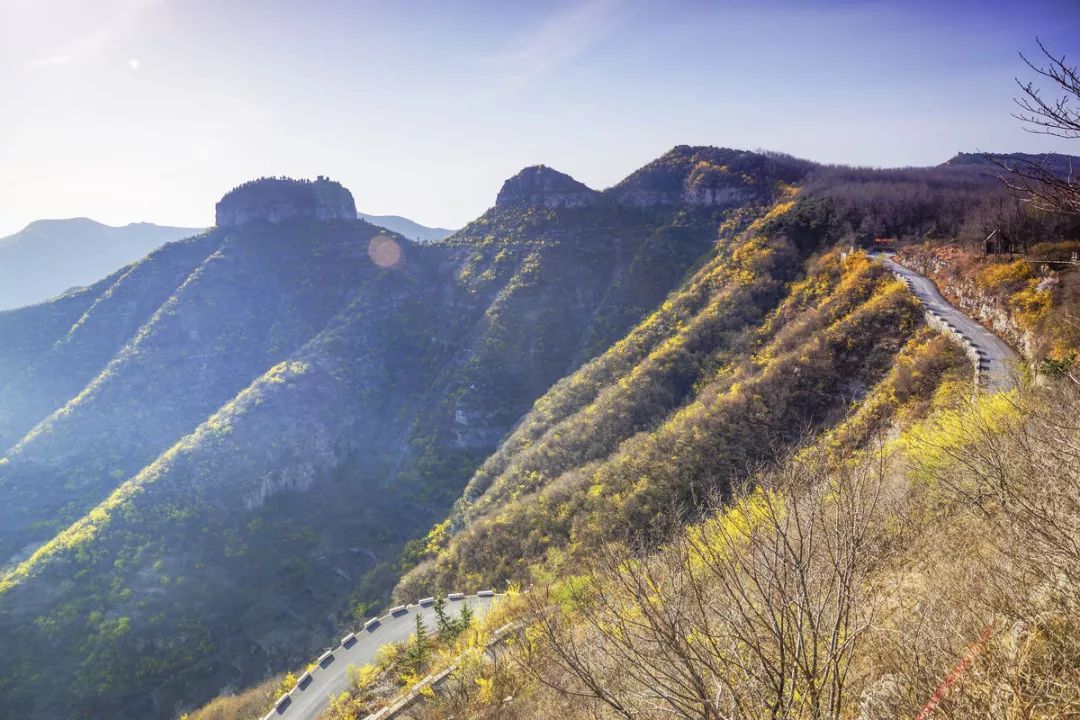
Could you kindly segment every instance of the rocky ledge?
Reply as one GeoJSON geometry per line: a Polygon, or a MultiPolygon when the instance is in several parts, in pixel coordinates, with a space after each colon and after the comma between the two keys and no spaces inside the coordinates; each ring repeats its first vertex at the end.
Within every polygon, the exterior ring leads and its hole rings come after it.
{"type": "Polygon", "coordinates": [[[814,167],[812,163],[777,153],[748,152],[726,148],[681,145],[635,172],[609,191],[621,205],[635,207],[672,206],[683,205],[728,208],[759,200],[768,201],[776,191],[779,183],[793,184],[798,182],[814,167]]]}
{"type": "Polygon", "coordinates": [[[534,207],[557,208],[579,208],[594,205],[600,196],[598,192],[577,181],[570,176],[542,165],[526,167],[521,172],[505,181],[497,197],[496,207],[534,207]]]}
{"type": "Polygon", "coordinates": [[[292,218],[307,218],[319,220],[357,219],[357,214],[352,193],[339,183],[320,176],[315,181],[286,178],[263,178],[242,184],[225,195],[216,205],[216,224],[220,227],[234,227],[256,220],[278,222],[292,218]]]}

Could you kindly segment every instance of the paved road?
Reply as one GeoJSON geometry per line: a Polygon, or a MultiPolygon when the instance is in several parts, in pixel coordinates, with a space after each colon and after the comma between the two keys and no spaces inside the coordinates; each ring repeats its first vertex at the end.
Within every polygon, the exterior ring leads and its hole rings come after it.
{"type": "MultiPolygon", "coordinates": [[[[414,631],[417,613],[421,616],[428,629],[433,630],[436,625],[433,607],[413,604],[404,607],[401,611],[381,617],[378,625],[367,630],[361,629],[355,633],[355,640],[346,647],[339,645],[308,677],[300,676],[303,681],[290,693],[286,702],[279,702],[264,718],[292,720],[314,720],[328,707],[331,698],[348,689],[350,682],[348,671],[349,666],[360,667],[368,663],[374,663],[377,652],[383,645],[407,640],[414,631]]],[[[447,600],[447,611],[452,617],[456,617],[465,602],[478,616],[483,614],[500,595],[485,597],[473,595],[461,599],[447,600]]]]}
{"type": "Polygon", "coordinates": [[[913,293],[931,313],[935,314],[953,327],[979,350],[982,371],[986,378],[984,386],[990,393],[1014,388],[1019,367],[1019,359],[1016,353],[998,337],[943,298],[933,281],[897,262],[888,254],[875,255],[895,273],[907,282],[913,293]]]}

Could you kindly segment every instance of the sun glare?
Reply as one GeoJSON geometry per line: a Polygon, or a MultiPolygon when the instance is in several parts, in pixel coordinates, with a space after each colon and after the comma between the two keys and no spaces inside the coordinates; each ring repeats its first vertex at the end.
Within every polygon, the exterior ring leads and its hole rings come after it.
{"type": "Polygon", "coordinates": [[[391,268],[395,266],[399,263],[401,256],[401,251],[400,247],[396,241],[388,235],[381,234],[374,237],[369,243],[368,252],[369,256],[374,263],[380,267],[385,268],[391,268]]]}

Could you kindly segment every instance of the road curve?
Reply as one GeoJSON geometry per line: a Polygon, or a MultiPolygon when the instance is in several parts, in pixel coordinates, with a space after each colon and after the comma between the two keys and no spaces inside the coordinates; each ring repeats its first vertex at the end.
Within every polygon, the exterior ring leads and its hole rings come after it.
{"type": "Polygon", "coordinates": [[[876,258],[881,260],[889,269],[906,282],[911,291],[931,315],[940,318],[946,326],[952,329],[975,348],[980,366],[980,373],[985,379],[983,385],[988,392],[1006,391],[1014,388],[1018,377],[1019,359],[1016,353],[1003,341],[945,299],[932,280],[895,261],[889,254],[876,254],[876,258]]]}
{"type": "MultiPolygon", "coordinates": [[[[366,628],[357,630],[354,638],[330,651],[319,658],[317,667],[309,673],[302,674],[297,686],[286,696],[281,697],[262,720],[313,720],[326,710],[332,698],[347,690],[350,684],[348,668],[375,662],[377,651],[384,645],[407,640],[415,630],[416,616],[420,615],[429,631],[436,627],[435,612],[429,601],[394,608],[391,613],[377,619],[377,624],[368,623],[366,628]]],[[[479,617],[502,596],[487,591],[476,595],[447,597],[446,610],[452,617],[456,617],[465,602],[479,617]]]]}

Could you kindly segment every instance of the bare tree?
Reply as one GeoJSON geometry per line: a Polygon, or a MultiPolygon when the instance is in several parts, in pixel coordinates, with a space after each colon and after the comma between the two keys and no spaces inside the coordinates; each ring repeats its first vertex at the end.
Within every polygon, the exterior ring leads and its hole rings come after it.
{"type": "MultiPolygon", "coordinates": [[[[1037,39],[1042,56],[1036,62],[1021,53],[1021,57],[1027,66],[1044,81],[1049,81],[1056,97],[1048,98],[1034,80],[1016,80],[1022,94],[1015,101],[1019,109],[1014,115],[1029,132],[1069,139],[1080,139],[1080,71],[1077,66],[1067,64],[1065,56],[1055,56],[1037,39]]],[[[1050,154],[1038,160],[1011,156],[991,156],[992,161],[1007,172],[1002,178],[1007,186],[1028,196],[1035,207],[1048,211],[1080,214],[1080,186],[1070,162],[1064,165],[1055,162],[1050,154]]]]}
{"type": "Polygon", "coordinates": [[[559,594],[531,597],[529,641],[518,646],[520,665],[549,687],[592,706],[595,717],[725,720],[731,718],[837,718],[850,715],[853,701],[848,695],[848,670],[857,646],[872,619],[875,605],[870,570],[881,558],[884,468],[870,463],[834,475],[792,464],[782,478],[767,478],[756,490],[740,493],[710,520],[692,528],[649,557],[631,555],[622,547],[608,547],[584,580],[559,594]]]}
{"type": "MultiPolygon", "coordinates": [[[[1080,388],[1064,382],[1021,395],[1011,412],[968,415],[962,427],[955,427],[951,447],[929,446],[949,462],[932,461],[919,467],[956,512],[965,511],[972,520],[955,526],[967,528],[966,537],[953,537],[954,542],[968,544],[967,598],[944,580],[935,614],[952,614],[956,627],[965,627],[961,615],[968,615],[968,642],[972,641],[971,625],[983,623],[994,625],[994,638],[966,674],[983,678],[958,693],[954,688],[942,717],[977,717],[980,713],[1019,718],[1080,716],[1080,497],[1080,388]]],[[[946,639],[919,643],[919,650],[941,663],[950,643],[946,639]]],[[[927,690],[927,678],[902,671],[909,686],[927,690]]]]}

